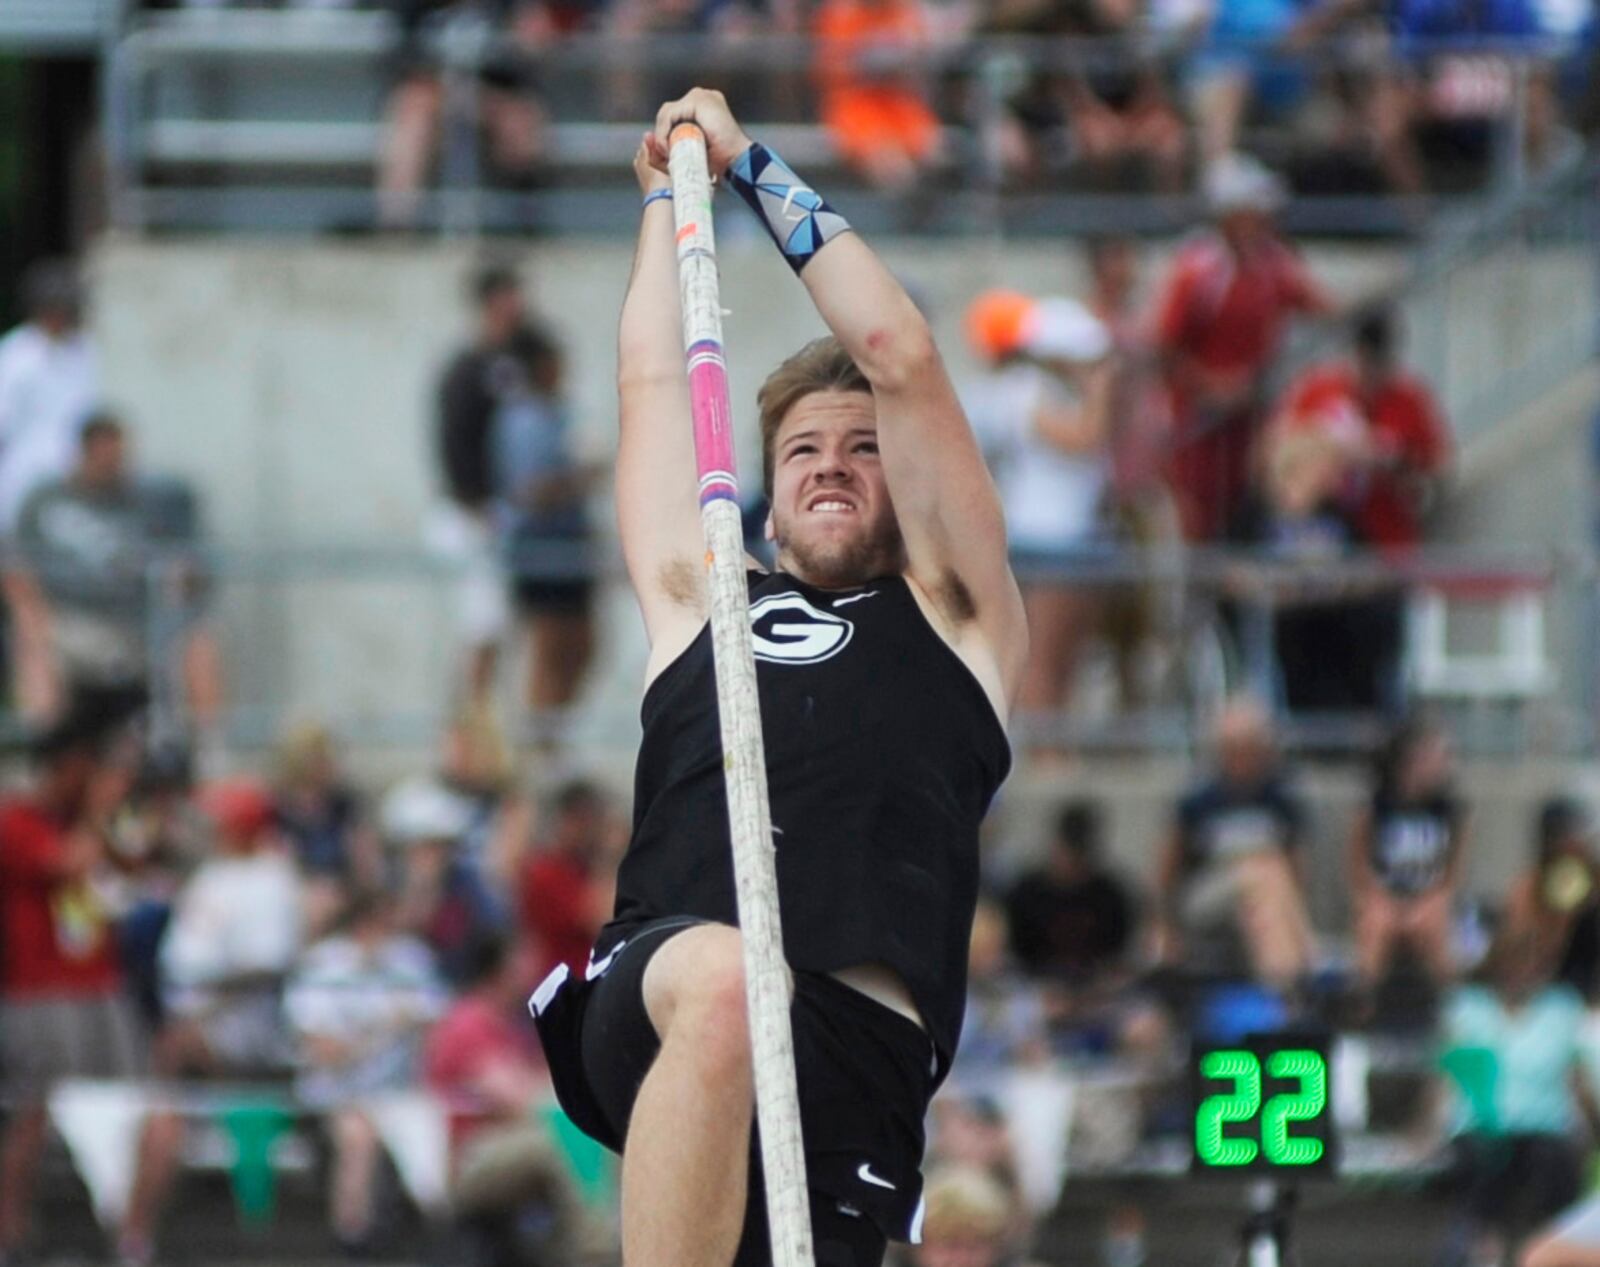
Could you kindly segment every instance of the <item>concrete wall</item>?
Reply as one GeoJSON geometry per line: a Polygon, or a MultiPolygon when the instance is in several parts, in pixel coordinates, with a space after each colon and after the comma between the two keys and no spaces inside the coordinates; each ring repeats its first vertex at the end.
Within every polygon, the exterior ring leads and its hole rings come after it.
{"type": "Polygon", "coordinates": [[[1432,527],[1441,538],[1455,543],[1579,549],[1587,544],[1596,509],[1594,497],[1596,473],[1591,423],[1600,400],[1600,366],[1590,366],[1564,381],[1533,406],[1503,423],[1499,430],[1464,448],[1456,480],[1432,527]]]}
{"type": "MultiPolygon", "coordinates": [[[[430,487],[427,459],[429,394],[438,366],[466,330],[461,282],[475,257],[469,248],[440,245],[392,247],[265,241],[152,242],[111,238],[97,250],[95,320],[112,395],[135,412],[151,462],[192,474],[213,495],[215,527],[224,540],[242,544],[388,541],[415,531],[430,487]]],[[[610,446],[614,423],[614,330],[631,260],[631,244],[602,240],[536,246],[519,257],[538,307],[569,340],[573,391],[585,440],[598,452],[610,446]]],[[[754,389],[773,363],[823,328],[798,284],[762,236],[729,230],[720,251],[736,414],[745,428],[752,426],[754,389]]],[[[966,363],[959,322],[965,301],[983,287],[1005,284],[1037,292],[1079,290],[1083,277],[1075,254],[1054,245],[1011,244],[999,259],[982,243],[890,241],[883,252],[932,312],[944,347],[958,369],[966,363]]],[[[1359,294],[1389,277],[1395,256],[1381,249],[1313,251],[1316,268],[1342,294],[1359,294]]]]}
{"type": "Polygon", "coordinates": [[[1436,388],[1464,439],[1472,441],[1505,431],[1506,414],[1527,399],[1526,391],[1540,392],[1594,354],[1600,334],[1600,294],[1593,248],[1583,242],[1541,242],[1535,247],[1519,236],[1482,246],[1481,250],[1415,290],[1407,299],[1407,358],[1436,388]]]}

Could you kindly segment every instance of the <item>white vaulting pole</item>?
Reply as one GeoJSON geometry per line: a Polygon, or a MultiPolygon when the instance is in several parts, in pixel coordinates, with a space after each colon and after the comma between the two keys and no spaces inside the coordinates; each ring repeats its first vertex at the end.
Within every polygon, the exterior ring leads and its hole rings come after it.
{"type": "Polygon", "coordinates": [[[707,562],[715,669],[739,918],[743,939],[757,1114],[774,1267],[813,1267],[813,1253],[789,1013],[788,971],[784,959],[763,741],[750,625],[742,524],[735,473],[731,412],[723,347],[707,153],[702,131],[694,124],[679,124],[669,137],[669,168],[672,181],[683,325],[707,562]]]}

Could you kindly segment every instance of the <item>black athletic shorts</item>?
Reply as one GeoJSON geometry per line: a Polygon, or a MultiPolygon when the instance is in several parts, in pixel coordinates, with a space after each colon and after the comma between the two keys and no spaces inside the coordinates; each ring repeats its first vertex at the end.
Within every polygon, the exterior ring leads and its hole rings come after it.
{"type": "MultiPolygon", "coordinates": [[[[825,974],[797,972],[791,1016],[817,1267],[879,1267],[889,1240],[920,1240],[924,1116],[936,1085],[934,1044],[918,1025],[825,974]]],[[[572,1120],[601,1143],[620,1152],[636,1093],[658,1050],[658,1040],[643,1003],[642,982],[650,958],[672,935],[703,921],[673,917],[640,925],[580,982],[565,979],[560,970],[535,995],[534,1008],[559,1100],[572,1120]]],[[[743,1236],[733,1267],[762,1267],[770,1262],[758,1145],[752,1140],[749,1199],[743,1236]]]]}

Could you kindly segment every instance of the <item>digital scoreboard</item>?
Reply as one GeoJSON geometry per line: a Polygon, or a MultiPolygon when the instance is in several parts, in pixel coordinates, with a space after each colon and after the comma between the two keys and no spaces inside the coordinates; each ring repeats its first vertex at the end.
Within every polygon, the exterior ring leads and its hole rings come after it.
{"type": "Polygon", "coordinates": [[[1195,1045],[1191,1070],[1193,1093],[1193,1173],[1221,1176],[1271,1174],[1284,1179],[1332,1174],[1337,1166],[1337,1141],[1331,1103],[1332,1078],[1327,1034],[1253,1034],[1238,1043],[1195,1045]]]}

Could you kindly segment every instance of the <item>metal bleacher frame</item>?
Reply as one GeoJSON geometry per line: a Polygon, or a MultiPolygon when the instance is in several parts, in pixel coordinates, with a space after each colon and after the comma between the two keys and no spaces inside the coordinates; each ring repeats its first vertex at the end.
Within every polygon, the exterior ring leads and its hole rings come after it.
{"type": "Polygon", "coordinates": [[[123,8],[123,0],[5,0],[0,5],[0,49],[35,55],[98,51],[117,27],[123,8]]]}
{"type": "MultiPolygon", "coordinates": [[[[144,14],[129,22],[108,66],[108,107],[114,182],[114,219],[122,228],[222,227],[244,199],[272,221],[275,205],[291,207],[289,228],[357,224],[372,215],[371,174],[382,137],[382,118],[300,119],[162,117],[148,107],[151,81],[165,72],[209,64],[279,63],[333,70],[379,82],[397,31],[388,12],[332,11],[175,11],[144,14]],[[276,176],[290,178],[286,187],[262,186],[276,176]],[[149,177],[177,172],[181,179],[158,182],[149,177]],[[359,174],[360,187],[333,182],[359,174]]],[[[549,162],[553,171],[620,172],[637,139],[638,123],[605,121],[560,121],[551,126],[549,162]]],[[[523,196],[474,187],[470,229],[518,228],[549,220],[541,211],[566,204],[566,219],[582,226],[595,224],[595,207],[610,204],[557,190],[523,196]]],[[[820,124],[766,124],[762,131],[794,161],[814,168],[833,163],[832,148],[820,124]]],[[[561,43],[562,63],[600,70],[617,51],[602,37],[576,37],[561,43]]],[[[466,76],[488,44],[473,44],[471,32],[453,47],[448,29],[433,42],[443,64],[466,76]]],[[[426,199],[421,219],[448,225],[449,190],[426,199]]],[[[793,41],[768,51],[778,60],[801,57],[802,48],[793,41]]],[[[681,41],[664,51],[687,61],[693,51],[681,41]]]]}
{"type": "MultiPolygon", "coordinates": [[[[133,15],[108,55],[106,104],[115,220],[123,228],[360,228],[375,219],[371,175],[382,131],[381,111],[374,107],[344,117],[270,118],[218,109],[174,113],[154,100],[163,77],[203,73],[224,86],[218,97],[226,105],[228,78],[270,65],[294,74],[336,73],[379,94],[396,30],[387,12],[294,9],[273,11],[165,11],[133,15]]],[[[1198,208],[1190,196],[1095,193],[1084,190],[1002,191],[974,138],[996,108],[993,100],[970,106],[971,116],[946,125],[949,164],[915,214],[918,231],[1021,234],[1118,228],[1147,233],[1173,233],[1191,224],[1198,208]]],[[[563,117],[559,110],[550,129],[550,183],[535,193],[515,193],[483,187],[444,189],[425,201],[419,223],[462,230],[621,230],[627,222],[611,192],[625,173],[638,123],[563,117]]],[[[934,74],[967,73],[984,98],[991,64],[1066,66],[1126,59],[1129,50],[1083,40],[986,38],[928,54],[927,68],[934,74]]],[[[1393,198],[1320,196],[1297,199],[1287,215],[1290,227],[1303,233],[1406,234],[1416,227],[1414,209],[1393,198]]],[[[592,89],[609,70],[645,64],[641,47],[603,34],[567,37],[531,63],[540,76],[587,75],[592,89]]],[[[716,66],[737,75],[782,70],[804,82],[816,59],[815,45],[802,37],[768,37],[715,47],[716,66]]],[[[761,130],[794,162],[837,183],[844,177],[826,131],[816,123],[764,122],[761,130]]],[[[693,36],[654,36],[649,41],[649,72],[691,80],[707,66],[707,40],[693,36]]],[[[435,52],[464,79],[493,41],[481,34],[453,34],[448,26],[433,38],[435,52]]],[[[903,199],[852,189],[853,219],[874,230],[905,224],[903,199]]],[[[1519,128],[1504,127],[1502,172],[1520,175],[1519,128]]],[[[1517,68],[1556,49],[1523,47],[1505,53],[1517,68]]],[[[1355,52],[1330,42],[1315,57],[1341,59],[1355,52]]],[[[1169,53],[1151,36],[1138,55],[1169,53]]]]}

